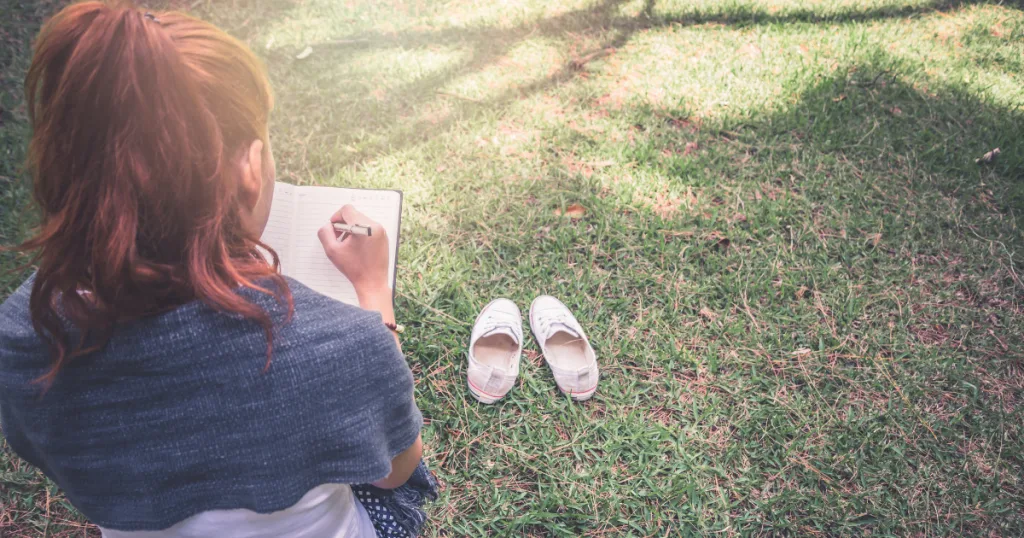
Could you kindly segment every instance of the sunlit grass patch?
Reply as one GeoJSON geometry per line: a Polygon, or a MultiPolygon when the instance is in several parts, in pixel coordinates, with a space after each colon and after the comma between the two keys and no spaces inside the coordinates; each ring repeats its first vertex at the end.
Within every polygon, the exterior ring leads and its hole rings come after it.
{"type": "MultiPolygon", "coordinates": [[[[916,0],[732,1],[416,2],[381,3],[275,0],[238,17],[242,1],[197,3],[197,9],[247,40],[266,61],[278,97],[271,130],[282,179],[292,182],[403,189],[405,196],[398,290],[404,349],[416,376],[429,462],[444,483],[442,499],[432,507],[428,536],[903,535],[1020,536],[1024,531],[1021,507],[1024,319],[1022,77],[1024,15],[1017,5],[916,0]],[[465,352],[470,324],[484,303],[502,295],[525,307],[538,293],[554,293],[571,305],[597,347],[603,377],[596,399],[579,406],[560,396],[534,343],[528,340],[519,383],[500,405],[478,406],[465,391],[465,352]],[[974,160],[997,146],[1002,156],[983,166],[974,160]]],[[[0,519],[26,537],[49,521],[39,502],[49,485],[4,452],[0,499],[17,505],[0,519]]],[[[28,49],[21,49],[3,78],[0,142],[12,156],[0,173],[14,178],[26,130],[15,92],[28,49]]],[[[29,221],[11,216],[29,197],[26,188],[0,182],[0,231],[5,243],[25,232],[29,221]]]]}

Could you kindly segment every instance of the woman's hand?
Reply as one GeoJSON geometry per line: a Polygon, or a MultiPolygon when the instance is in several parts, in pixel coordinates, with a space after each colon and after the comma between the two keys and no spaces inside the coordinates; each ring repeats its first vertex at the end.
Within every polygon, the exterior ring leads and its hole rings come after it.
{"type": "Polygon", "coordinates": [[[352,282],[361,303],[365,300],[385,293],[389,300],[391,294],[388,283],[389,243],[385,230],[382,226],[357,210],[351,205],[345,205],[332,216],[329,222],[318,230],[318,236],[328,257],[337,268],[352,282]],[[370,236],[364,236],[349,234],[339,241],[338,237],[342,234],[334,230],[333,223],[355,224],[369,227],[372,231],[370,236]]]}
{"type": "MultiPolygon", "coordinates": [[[[357,210],[351,205],[345,205],[332,216],[329,222],[318,230],[318,235],[327,256],[332,262],[353,284],[361,307],[365,309],[379,312],[384,323],[396,323],[391,291],[388,280],[389,258],[389,245],[387,235],[382,226],[357,210]],[[333,222],[366,226],[371,229],[371,236],[347,234],[342,241],[337,240],[341,233],[334,231],[333,222]]],[[[400,344],[397,333],[392,333],[400,350],[400,344]]]]}

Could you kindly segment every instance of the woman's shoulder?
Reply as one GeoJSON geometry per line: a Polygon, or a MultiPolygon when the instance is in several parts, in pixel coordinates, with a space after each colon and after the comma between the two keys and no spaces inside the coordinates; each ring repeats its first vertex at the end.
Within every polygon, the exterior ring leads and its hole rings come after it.
{"type": "MultiPolygon", "coordinates": [[[[287,276],[285,280],[292,297],[293,309],[290,319],[273,283],[260,283],[265,291],[242,289],[237,292],[248,301],[269,313],[273,322],[273,355],[325,356],[378,355],[400,355],[389,331],[383,324],[380,314],[341,302],[321,294],[287,276]]],[[[161,314],[124,323],[117,327],[102,354],[119,357],[115,361],[132,359],[137,365],[145,357],[161,357],[171,352],[177,359],[173,362],[194,360],[201,361],[211,354],[259,357],[266,354],[266,335],[258,324],[235,315],[223,313],[198,301],[193,301],[161,314]],[[172,340],[177,351],[188,350],[193,353],[176,353],[165,345],[172,340]]],[[[47,353],[45,344],[35,332],[29,310],[32,281],[30,277],[0,304],[0,356],[16,351],[42,366],[47,353]]]]}
{"type": "MultiPolygon", "coordinates": [[[[34,280],[34,274],[23,282],[8,296],[2,301],[0,301],[0,320],[3,320],[3,325],[7,325],[21,319],[28,314],[31,290],[34,280]]],[[[21,323],[17,325],[25,325],[21,323]]]]}
{"type": "Polygon", "coordinates": [[[381,315],[377,312],[365,310],[357,306],[345,303],[326,296],[291,278],[286,276],[293,303],[293,312],[290,322],[284,323],[284,328],[306,334],[323,331],[336,338],[340,336],[353,336],[358,333],[370,333],[378,336],[385,335],[387,341],[391,340],[390,334],[383,324],[381,315]]]}
{"type": "Polygon", "coordinates": [[[0,342],[3,342],[2,348],[22,347],[26,346],[33,347],[43,344],[37,337],[30,317],[30,300],[31,290],[34,279],[34,274],[21,284],[13,293],[0,303],[0,342]]]}
{"type": "MultiPolygon", "coordinates": [[[[284,320],[282,316],[277,316],[278,322],[274,332],[274,354],[299,351],[310,356],[346,357],[348,362],[366,362],[380,366],[394,362],[385,359],[402,358],[392,335],[385,325],[379,313],[341,302],[321,294],[293,279],[286,278],[293,300],[293,311],[290,319],[284,320]]],[[[269,311],[281,313],[282,309],[275,299],[262,294],[255,302],[269,311]]]]}

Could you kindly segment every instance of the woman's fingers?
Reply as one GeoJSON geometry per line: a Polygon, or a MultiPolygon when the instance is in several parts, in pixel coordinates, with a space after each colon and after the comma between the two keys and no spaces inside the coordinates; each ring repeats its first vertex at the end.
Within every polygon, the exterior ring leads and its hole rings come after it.
{"type": "Polygon", "coordinates": [[[334,229],[333,224],[334,221],[332,216],[332,222],[328,222],[318,229],[317,235],[326,253],[331,257],[341,248],[342,243],[337,240],[337,233],[334,229]]]}
{"type": "Polygon", "coordinates": [[[365,218],[365,215],[360,212],[351,204],[346,204],[340,208],[330,217],[330,221],[334,222],[352,224],[358,224],[358,220],[361,218],[365,218]]]}
{"type": "Polygon", "coordinates": [[[331,222],[342,222],[348,224],[370,225],[374,221],[358,210],[351,204],[346,204],[339,209],[331,218],[331,222]]]}
{"type": "Polygon", "coordinates": [[[348,224],[353,224],[371,227],[373,236],[379,236],[386,235],[382,225],[361,212],[352,205],[347,203],[332,216],[331,222],[342,222],[348,224]]]}
{"type": "Polygon", "coordinates": [[[389,263],[388,238],[386,232],[380,224],[371,219],[351,205],[345,205],[332,215],[330,221],[319,228],[317,234],[327,256],[331,261],[351,282],[359,294],[375,293],[388,288],[389,263]],[[336,223],[367,226],[371,227],[372,233],[369,237],[353,234],[342,241],[337,241],[338,233],[333,229],[336,223]]]}

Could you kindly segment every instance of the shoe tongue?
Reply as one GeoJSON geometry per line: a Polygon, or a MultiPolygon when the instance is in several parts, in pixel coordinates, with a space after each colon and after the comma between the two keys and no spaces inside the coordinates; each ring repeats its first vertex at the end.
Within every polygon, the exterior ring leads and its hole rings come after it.
{"type": "Polygon", "coordinates": [[[485,332],[480,337],[485,337],[500,334],[510,337],[513,341],[518,343],[518,339],[512,329],[506,326],[502,325],[498,325],[485,332]]]}
{"type": "Polygon", "coordinates": [[[549,338],[558,332],[563,332],[567,333],[576,338],[580,338],[581,336],[575,329],[564,323],[559,322],[555,322],[550,325],[548,332],[548,338],[549,338]]]}

